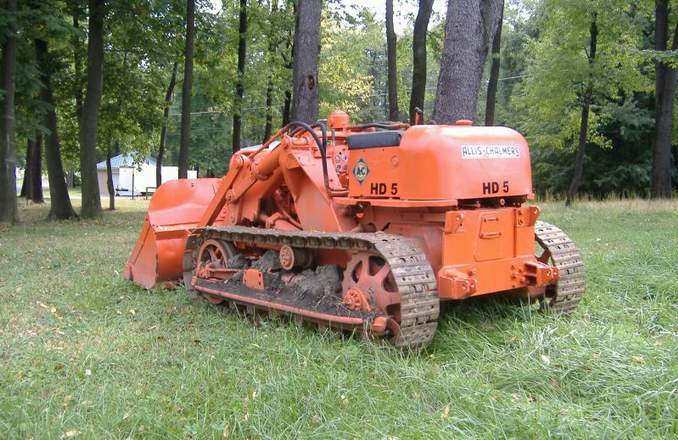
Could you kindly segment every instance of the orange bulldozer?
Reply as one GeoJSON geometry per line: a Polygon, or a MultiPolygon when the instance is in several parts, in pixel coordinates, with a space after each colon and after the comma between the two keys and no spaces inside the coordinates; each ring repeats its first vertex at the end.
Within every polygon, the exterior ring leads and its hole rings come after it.
{"type": "Polygon", "coordinates": [[[225,177],[173,181],[163,184],[154,194],[139,238],[123,271],[126,278],[146,288],[183,283],[188,291],[214,304],[222,304],[253,314],[290,315],[297,320],[349,331],[357,330],[387,340],[398,347],[415,348],[427,345],[435,335],[441,301],[453,301],[488,295],[509,295],[523,297],[559,313],[574,310],[585,291],[583,262],[575,245],[560,228],[538,221],[539,209],[526,203],[533,198],[529,149],[524,137],[510,128],[473,126],[471,121],[461,120],[454,125],[414,125],[386,122],[352,125],[346,112],[336,111],[326,120],[311,124],[291,122],[264,144],[233,154],[225,177]]]}

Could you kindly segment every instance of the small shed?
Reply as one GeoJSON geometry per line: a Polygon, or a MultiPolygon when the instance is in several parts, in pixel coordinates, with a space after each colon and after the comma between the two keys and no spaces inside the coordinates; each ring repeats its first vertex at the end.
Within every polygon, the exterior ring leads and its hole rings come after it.
{"type": "MultiPolygon", "coordinates": [[[[144,195],[154,192],[156,188],[156,159],[148,155],[140,161],[139,157],[132,154],[121,154],[111,158],[111,166],[113,185],[115,189],[116,196],[127,196],[144,195]]],[[[107,172],[106,161],[102,161],[97,164],[97,169],[99,189],[102,196],[108,196],[107,181],[107,172]]],[[[162,182],[178,179],[178,167],[174,166],[162,166],[162,182]]],[[[197,178],[197,171],[193,170],[188,170],[188,178],[193,179],[197,178]]]]}

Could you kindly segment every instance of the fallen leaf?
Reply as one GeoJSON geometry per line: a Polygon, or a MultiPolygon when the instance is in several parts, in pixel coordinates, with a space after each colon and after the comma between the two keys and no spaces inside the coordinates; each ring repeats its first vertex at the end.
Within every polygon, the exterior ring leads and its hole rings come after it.
{"type": "Polygon", "coordinates": [[[70,438],[74,437],[80,433],[75,429],[68,429],[62,436],[62,438],[70,438]]]}
{"type": "Polygon", "coordinates": [[[442,415],[443,418],[447,418],[449,414],[449,404],[444,407],[444,409],[442,415]]]}

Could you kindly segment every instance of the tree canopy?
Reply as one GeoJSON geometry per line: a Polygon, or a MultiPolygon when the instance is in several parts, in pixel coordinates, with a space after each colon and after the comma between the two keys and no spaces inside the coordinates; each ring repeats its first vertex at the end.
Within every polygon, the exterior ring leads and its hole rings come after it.
{"type": "MultiPolygon", "coordinates": [[[[184,73],[187,2],[180,0],[140,0],[135,2],[48,0],[18,2],[16,12],[5,6],[0,13],[0,36],[3,49],[15,45],[14,99],[17,167],[24,168],[29,146],[36,137],[51,135],[44,116],[55,108],[62,166],[70,182],[80,180],[83,154],[81,140],[95,143],[94,158],[101,161],[110,153],[135,152],[141,158],[159,153],[161,127],[166,127],[163,164],[179,164],[183,89],[191,92],[187,167],[198,169],[201,175],[217,176],[225,174],[234,145],[234,131],[242,146],[257,144],[288,119],[294,110],[294,62],[309,49],[294,50],[306,37],[295,38],[299,9],[320,4],[314,0],[224,0],[217,11],[209,0],[196,0],[192,87],[184,88],[184,73]],[[103,82],[94,139],[88,119],[88,69],[88,43],[92,36],[92,13],[102,4],[103,82]],[[36,57],[35,40],[45,41],[49,50],[42,69],[48,68],[54,104],[40,98],[44,80],[36,57]]],[[[581,161],[580,193],[599,198],[610,194],[650,196],[656,142],[656,127],[669,133],[669,166],[673,190],[678,186],[678,117],[674,111],[678,7],[663,0],[540,0],[503,2],[503,19],[496,18],[502,1],[469,0],[465,13],[479,7],[482,39],[478,46],[488,53],[498,21],[502,31],[495,41],[499,68],[490,69],[492,55],[473,61],[479,68],[478,90],[464,96],[476,124],[484,123],[486,99],[493,104],[494,124],[516,128],[531,142],[535,187],[540,194],[565,195],[581,161]],[[586,130],[582,131],[585,106],[586,130]],[[674,121],[667,126],[666,114],[674,121]]],[[[341,0],[327,0],[321,3],[317,88],[319,118],[326,118],[335,108],[347,111],[355,121],[410,119],[414,101],[421,104],[424,122],[430,120],[442,94],[448,93],[449,66],[460,66],[446,22],[458,16],[453,7],[446,18],[446,4],[424,0],[393,1],[390,75],[384,4],[360,6],[341,0]],[[389,112],[389,84],[393,101],[389,112]],[[412,100],[414,75],[416,96],[412,100]]]]}

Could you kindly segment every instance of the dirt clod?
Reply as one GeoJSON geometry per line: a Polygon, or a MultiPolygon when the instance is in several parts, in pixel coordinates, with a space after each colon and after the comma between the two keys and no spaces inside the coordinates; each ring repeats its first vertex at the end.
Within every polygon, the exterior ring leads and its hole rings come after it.
{"type": "Polygon", "coordinates": [[[227,263],[229,268],[238,269],[242,269],[247,268],[249,264],[249,259],[248,261],[247,257],[242,254],[237,254],[230,258],[229,258],[227,263]]]}
{"type": "Polygon", "coordinates": [[[263,272],[277,271],[281,269],[278,253],[272,250],[267,250],[262,256],[252,263],[252,267],[259,270],[263,272]]]}

